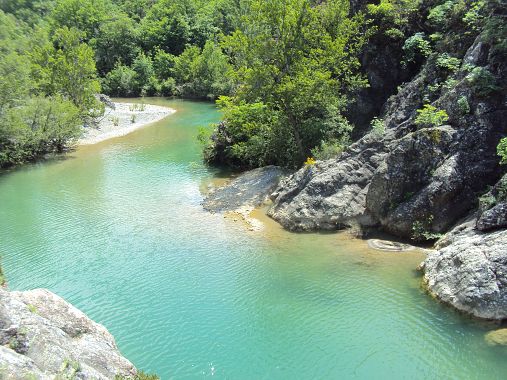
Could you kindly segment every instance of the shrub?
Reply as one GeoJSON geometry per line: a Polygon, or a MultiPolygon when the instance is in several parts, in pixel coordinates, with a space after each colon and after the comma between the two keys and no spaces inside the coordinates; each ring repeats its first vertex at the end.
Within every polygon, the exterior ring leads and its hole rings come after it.
{"type": "Polygon", "coordinates": [[[137,75],[135,71],[129,67],[121,64],[117,64],[114,69],[107,74],[103,81],[103,86],[104,92],[109,95],[116,96],[133,96],[137,95],[136,90],[137,75]]]}
{"type": "Polygon", "coordinates": [[[433,232],[431,231],[431,227],[433,223],[434,216],[430,215],[427,219],[419,221],[415,221],[412,226],[412,240],[419,241],[431,241],[436,240],[442,237],[442,234],[433,232]]]}
{"type": "Polygon", "coordinates": [[[507,164],[507,137],[501,139],[497,148],[497,152],[498,154],[501,158],[501,164],[507,164]]]}
{"type": "Polygon", "coordinates": [[[482,67],[474,67],[471,71],[466,78],[471,85],[474,91],[480,96],[486,96],[490,94],[499,90],[499,88],[496,83],[497,82],[495,76],[488,70],[482,67]]]}
{"type": "Polygon", "coordinates": [[[166,96],[172,96],[176,95],[176,83],[174,78],[169,78],[167,79],[161,83],[161,95],[166,96]]]}
{"type": "Polygon", "coordinates": [[[404,44],[403,49],[405,53],[405,63],[409,62],[413,62],[421,58],[425,58],[429,56],[432,51],[430,43],[426,38],[424,33],[420,32],[415,34],[407,39],[404,44]]]}
{"type": "Polygon", "coordinates": [[[344,149],[345,145],[343,142],[336,140],[332,140],[328,141],[322,141],[320,146],[312,149],[311,151],[315,159],[320,160],[327,160],[335,157],[342,153],[344,149]]]}
{"type": "Polygon", "coordinates": [[[455,3],[453,0],[449,0],[431,9],[428,15],[427,19],[430,25],[439,29],[443,29],[447,26],[455,3]]]}
{"type": "Polygon", "coordinates": [[[484,18],[485,2],[484,0],[479,0],[473,2],[469,10],[464,15],[462,20],[467,26],[471,30],[475,31],[479,31],[484,18]]]}
{"type": "Polygon", "coordinates": [[[379,137],[385,134],[385,125],[383,120],[379,118],[375,117],[376,118],[373,118],[370,124],[372,129],[372,131],[375,135],[379,137]]]}
{"type": "Polygon", "coordinates": [[[461,96],[458,100],[457,102],[458,108],[461,114],[464,115],[469,114],[470,112],[470,106],[466,97],[465,96],[461,96]]]}
{"type": "Polygon", "coordinates": [[[436,60],[436,64],[438,68],[447,72],[454,73],[459,69],[461,62],[461,60],[457,58],[452,57],[448,54],[446,53],[442,53],[436,60]]]}
{"type": "Polygon", "coordinates": [[[445,110],[440,110],[433,106],[428,104],[427,104],[421,109],[417,110],[418,115],[415,120],[415,124],[420,127],[438,127],[443,125],[449,118],[445,110]]]}

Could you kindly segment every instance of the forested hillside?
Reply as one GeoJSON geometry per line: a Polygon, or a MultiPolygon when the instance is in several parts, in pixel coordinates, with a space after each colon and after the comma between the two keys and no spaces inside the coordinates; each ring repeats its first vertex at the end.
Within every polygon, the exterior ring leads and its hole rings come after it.
{"type": "MultiPolygon", "coordinates": [[[[0,19],[1,34],[0,165],[5,166],[29,160],[49,151],[60,151],[81,133],[80,125],[93,122],[93,117],[101,113],[101,104],[92,96],[100,91],[112,96],[172,96],[216,100],[224,113],[224,120],[214,131],[204,130],[200,137],[204,144],[204,158],[210,163],[243,168],[274,164],[295,168],[301,166],[308,156],[323,159],[336,155],[372,127],[380,131],[384,128],[380,115],[387,98],[395,94],[402,83],[411,80],[427,62],[435,69],[435,77],[425,90],[428,105],[441,91],[453,87],[467,47],[482,32],[502,55],[505,51],[505,18],[500,0],[383,0],[379,2],[339,0],[212,0],[2,0],[0,19]]],[[[471,76],[484,85],[490,96],[501,87],[500,79],[490,72],[468,67],[471,76]]],[[[430,108],[424,108],[420,118],[439,118],[430,108]]],[[[505,140],[499,147],[500,153],[506,155],[505,140]]],[[[467,108],[464,99],[459,107],[467,108]]]]}

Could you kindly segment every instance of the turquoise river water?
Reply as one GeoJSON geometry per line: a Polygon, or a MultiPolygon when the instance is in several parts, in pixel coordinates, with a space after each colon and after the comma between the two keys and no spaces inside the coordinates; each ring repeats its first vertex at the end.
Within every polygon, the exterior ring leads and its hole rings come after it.
{"type": "Polygon", "coordinates": [[[428,297],[420,288],[421,278],[414,270],[424,257],[421,252],[393,254],[369,250],[364,241],[350,239],[347,234],[290,234],[265,218],[266,229],[254,232],[232,219],[203,212],[200,203],[207,185],[217,180],[218,173],[202,165],[196,136],[199,127],[217,121],[220,115],[210,103],[154,99],[149,102],[168,105],[179,111],[162,121],[126,136],[76,150],[61,159],[26,166],[0,176],[0,252],[10,289],[48,288],[67,299],[112,332],[122,353],[140,369],[158,373],[162,379],[355,379],[507,379],[507,350],[486,345],[483,334],[496,327],[467,318],[428,297]]]}

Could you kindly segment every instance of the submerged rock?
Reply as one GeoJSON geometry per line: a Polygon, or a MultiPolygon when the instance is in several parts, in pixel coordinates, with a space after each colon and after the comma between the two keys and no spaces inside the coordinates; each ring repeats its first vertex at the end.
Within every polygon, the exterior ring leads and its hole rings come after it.
{"type": "Polygon", "coordinates": [[[129,377],[136,375],[136,368],[120,354],[113,337],[104,326],[92,321],[83,313],[53,293],[43,289],[21,292],[10,292],[0,289],[0,378],[13,379],[29,378],[44,379],[65,378],[88,379],[112,379],[117,375],[129,377]]]}
{"type": "Polygon", "coordinates": [[[423,265],[425,283],[428,290],[438,298],[460,310],[480,318],[498,320],[507,319],[507,230],[502,230],[490,233],[483,233],[474,229],[476,217],[472,217],[454,229],[437,244],[437,250],[430,252],[423,265]]]}
{"type": "Polygon", "coordinates": [[[411,245],[392,241],[375,239],[368,239],[368,246],[373,249],[389,252],[405,252],[412,251],[416,249],[416,247],[411,245]]]}
{"type": "Polygon", "coordinates": [[[226,185],[217,189],[212,191],[203,201],[203,206],[206,210],[214,212],[234,211],[249,206],[258,206],[265,202],[276,187],[284,173],[282,168],[275,166],[268,166],[244,172],[226,185]]]}
{"type": "Polygon", "coordinates": [[[492,331],[486,334],[485,337],[486,342],[491,345],[502,345],[507,346],[507,328],[502,328],[504,329],[500,329],[492,331]]]}

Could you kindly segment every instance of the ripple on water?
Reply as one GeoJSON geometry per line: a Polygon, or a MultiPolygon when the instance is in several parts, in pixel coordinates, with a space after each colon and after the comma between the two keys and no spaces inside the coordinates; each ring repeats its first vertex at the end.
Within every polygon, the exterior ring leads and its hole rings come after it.
{"type": "Polygon", "coordinates": [[[286,233],[266,219],[267,227],[263,232],[251,233],[221,216],[204,213],[200,207],[202,183],[210,183],[212,171],[191,163],[199,161],[199,148],[194,139],[199,125],[219,118],[213,107],[205,103],[173,102],[168,104],[180,111],[163,122],[112,142],[84,148],[72,154],[72,159],[27,167],[0,178],[0,248],[11,287],[18,289],[46,287],[65,297],[111,331],[123,353],[142,369],[159,373],[163,379],[208,377],[249,379],[372,378],[414,378],[501,379],[507,372],[506,350],[486,346],[483,337],[488,328],[474,323],[427,297],[419,288],[420,280],[412,271],[422,259],[421,253],[385,254],[369,250],[365,242],[354,241],[341,234],[310,235],[286,233]]]}

